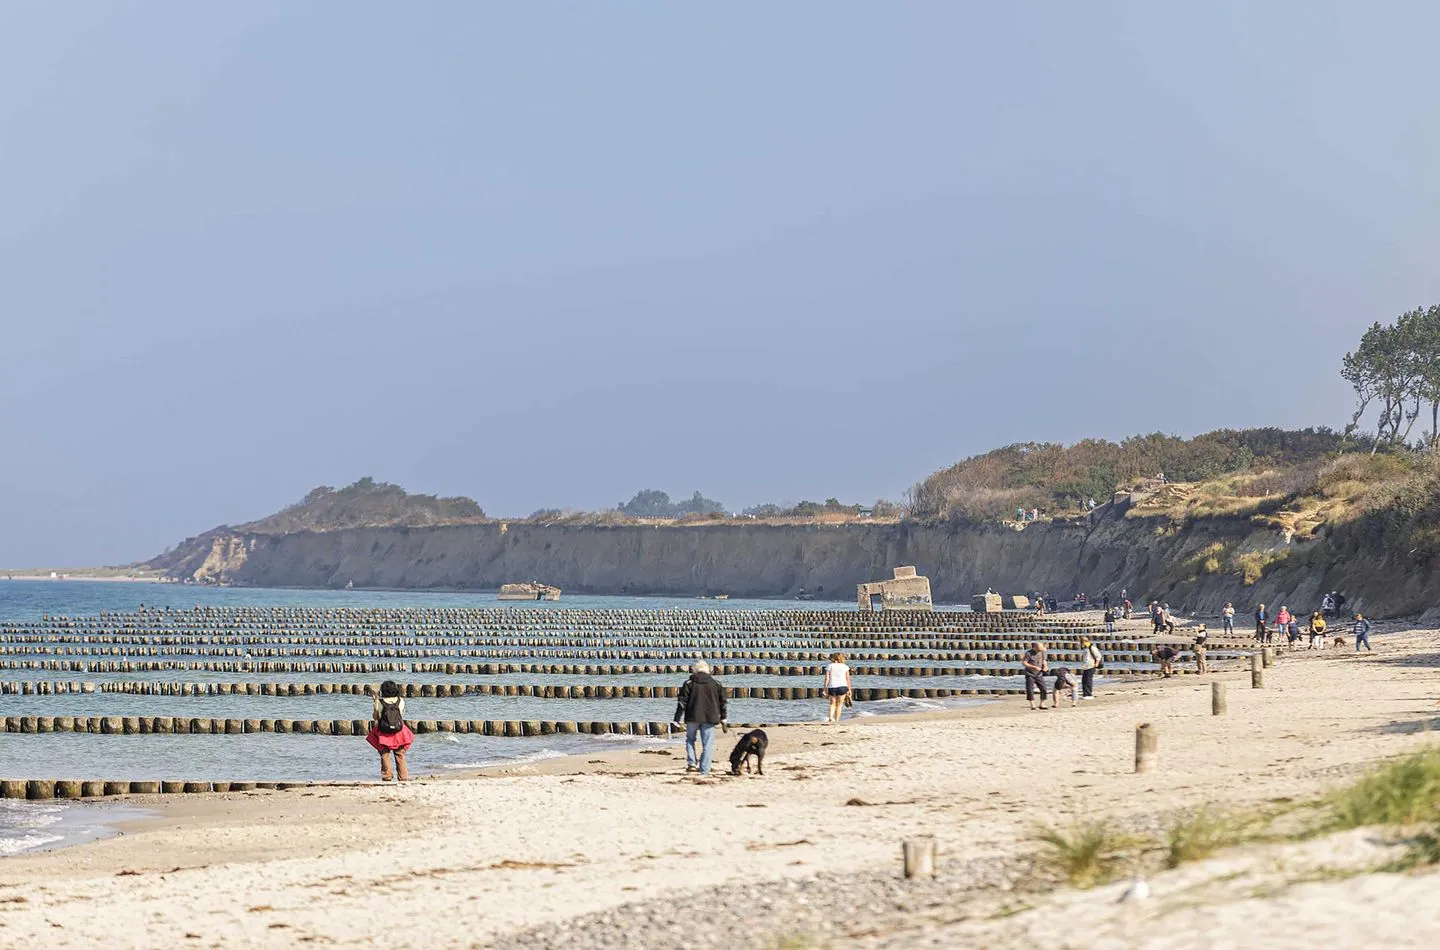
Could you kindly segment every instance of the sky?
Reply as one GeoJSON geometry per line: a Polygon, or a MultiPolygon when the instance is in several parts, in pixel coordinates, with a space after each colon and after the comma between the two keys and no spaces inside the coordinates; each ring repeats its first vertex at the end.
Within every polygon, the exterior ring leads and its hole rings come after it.
{"type": "Polygon", "coordinates": [[[717,498],[734,509],[770,501],[894,499],[934,469],[1002,444],[1267,425],[1345,425],[1352,402],[1338,365],[1367,325],[1440,300],[1439,4],[1419,2],[814,2],[701,4],[148,2],[0,3],[0,566],[76,566],[141,560],[212,526],[258,518],[321,486],[371,476],[426,493],[470,495],[493,515],[611,507],[644,487],[717,498]]]}

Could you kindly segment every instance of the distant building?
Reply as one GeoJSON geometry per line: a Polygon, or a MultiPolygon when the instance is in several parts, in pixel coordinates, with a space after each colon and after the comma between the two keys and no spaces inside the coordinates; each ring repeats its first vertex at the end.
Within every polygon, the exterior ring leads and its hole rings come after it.
{"type": "Polygon", "coordinates": [[[894,577],[888,580],[857,584],[858,607],[863,612],[877,612],[892,610],[930,611],[933,607],[929,579],[918,575],[914,566],[894,567],[894,577]]]}

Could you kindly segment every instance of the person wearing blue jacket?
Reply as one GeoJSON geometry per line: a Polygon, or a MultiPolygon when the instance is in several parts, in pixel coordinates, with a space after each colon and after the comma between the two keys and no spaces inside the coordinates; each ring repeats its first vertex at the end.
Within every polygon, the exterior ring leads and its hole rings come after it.
{"type": "Polygon", "coordinates": [[[1355,616],[1352,630],[1355,640],[1355,647],[1358,653],[1363,643],[1365,650],[1373,652],[1369,639],[1371,624],[1358,612],[1355,616]]]}

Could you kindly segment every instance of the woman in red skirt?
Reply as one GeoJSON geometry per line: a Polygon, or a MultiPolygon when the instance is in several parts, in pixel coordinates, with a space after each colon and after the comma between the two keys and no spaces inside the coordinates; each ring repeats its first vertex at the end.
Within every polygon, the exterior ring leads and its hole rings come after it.
{"type": "Polygon", "coordinates": [[[392,775],[390,755],[394,753],[397,780],[402,782],[409,781],[406,754],[415,737],[404,719],[404,703],[398,683],[388,680],[381,684],[379,695],[374,699],[371,725],[366,740],[380,753],[381,781],[389,781],[392,775]]]}

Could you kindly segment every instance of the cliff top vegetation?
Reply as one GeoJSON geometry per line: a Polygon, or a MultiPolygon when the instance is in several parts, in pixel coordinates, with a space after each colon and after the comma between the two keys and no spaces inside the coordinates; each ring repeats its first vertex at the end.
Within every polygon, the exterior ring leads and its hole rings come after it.
{"type": "Polygon", "coordinates": [[[485,513],[478,503],[466,497],[438,497],[434,495],[408,493],[399,486],[365,477],[338,490],[329,486],[319,486],[308,493],[301,501],[267,517],[236,526],[239,531],[258,534],[281,534],[302,531],[328,531],[362,527],[424,526],[437,524],[486,521],[485,513]]]}
{"type": "Polygon", "coordinates": [[[1296,430],[1262,428],[1241,430],[1221,429],[1188,439],[1163,434],[1137,435],[1117,443],[1091,438],[1069,446],[1053,443],[1018,443],[963,460],[930,476],[912,489],[911,514],[919,520],[990,520],[1012,516],[1017,508],[1051,511],[1082,510],[1091,498],[1103,504],[1114,492],[1163,479],[1172,482],[1202,482],[1240,473],[1259,473],[1313,463],[1340,453],[1345,437],[1327,428],[1296,430]]]}

